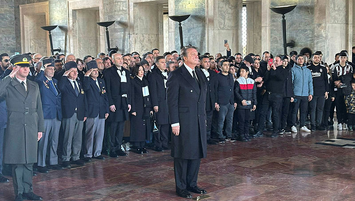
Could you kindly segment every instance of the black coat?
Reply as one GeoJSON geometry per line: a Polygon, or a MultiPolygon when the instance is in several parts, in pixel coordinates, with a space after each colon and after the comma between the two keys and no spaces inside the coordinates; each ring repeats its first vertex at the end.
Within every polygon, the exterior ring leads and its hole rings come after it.
{"type": "Polygon", "coordinates": [[[121,82],[121,77],[119,76],[117,71],[118,69],[114,64],[112,67],[108,69],[104,72],[104,76],[106,84],[109,106],[114,105],[115,105],[117,111],[113,112],[110,111],[110,115],[109,116],[108,121],[113,122],[119,122],[123,121],[128,120],[128,104],[130,104],[130,72],[122,67],[122,70],[125,71],[126,79],[127,82],[121,82]],[[127,97],[122,97],[123,94],[127,94],[127,97]]]}
{"type": "MultiPolygon", "coordinates": [[[[205,80],[207,86],[206,101],[206,111],[211,111],[215,109],[216,97],[214,89],[214,84],[215,78],[217,74],[216,72],[212,70],[208,70],[209,74],[209,77],[205,77],[207,76],[203,73],[205,80]]],[[[202,69],[201,71],[203,72],[202,69]]]]}
{"type": "Polygon", "coordinates": [[[169,124],[168,115],[168,108],[166,96],[166,90],[164,80],[164,76],[159,68],[154,68],[148,77],[150,94],[152,102],[152,107],[157,106],[158,106],[158,112],[154,114],[156,115],[156,120],[157,124],[161,125],[165,124],[169,124]]]}
{"type": "Polygon", "coordinates": [[[131,115],[131,116],[130,120],[131,126],[132,129],[131,130],[130,141],[135,142],[145,141],[146,139],[147,127],[147,123],[150,119],[150,111],[152,111],[152,108],[150,99],[150,95],[143,97],[143,87],[148,87],[148,82],[146,78],[144,76],[143,80],[141,80],[137,77],[135,77],[131,82],[131,104],[132,106],[131,113],[135,112],[137,116],[131,115]]]}
{"type": "Polygon", "coordinates": [[[105,114],[110,112],[109,111],[108,100],[106,91],[105,82],[102,78],[97,78],[100,88],[96,85],[96,81],[89,77],[85,76],[83,78],[83,87],[86,95],[87,105],[88,105],[87,112],[87,118],[96,118],[99,114],[99,118],[101,119],[105,118],[105,114]]]}
{"type": "Polygon", "coordinates": [[[183,159],[197,159],[206,157],[206,149],[207,145],[206,134],[206,115],[205,106],[207,87],[203,73],[200,69],[195,68],[199,83],[198,85],[186,68],[188,68],[185,65],[170,73],[167,85],[167,94],[170,124],[179,123],[180,125],[180,132],[179,136],[172,135],[172,142],[171,153],[172,157],[183,159]]]}

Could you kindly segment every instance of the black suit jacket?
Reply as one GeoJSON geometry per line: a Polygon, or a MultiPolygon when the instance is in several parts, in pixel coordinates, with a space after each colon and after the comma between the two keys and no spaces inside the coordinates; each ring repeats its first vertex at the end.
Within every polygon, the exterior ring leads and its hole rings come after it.
{"type": "Polygon", "coordinates": [[[183,159],[197,159],[206,157],[206,112],[205,107],[207,86],[203,73],[200,69],[196,68],[196,73],[199,81],[199,85],[196,82],[188,71],[185,65],[170,73],[167,85],[167,95],[170,124],[179,123],[180,125],[180,132],[179,136],[172,135],[172,146],[171,153],[172,157],[183,159]]]}
{"type": "Polygon", "coordinates": [[[111,122],[119,122],[123,121],[128,120],[129,116],[128,115],[128,104],[130,104],[130,72],[122,67],[121,70],[125,71],[126,79],[127,82],[121,82],[121,77],[119,76],[117,71],[118,69],[114,64],[112,67],[108,69],[104,72],[104,76],[107,90],[107,94],[108,98],[109,106],[114,105],[115,105],[116,109],[115,113],[110,111],[110,114],[108,120],[111,122]],[[127,93],[127,97],[123,97],[121,96],[127,93]]]}
{"type": "Polygon", "coordinates": [[[96,81],[89,77],[84,76],[83,79],[83,87],[85,92],[88,105],[87,116],[89,118],[96,118],[99,114],[99,118],[105,118],[105,114],[109,112],[109,108],[106,90],[105,83],[104,79],[98,78],[97,78],[99,86],[99,88],[96,84],[96,81]]]}
{"type": "Polygon", "coordinates": [[[161,71],[157,67],[152,70],[148,77],[149,85],[149,90],[152,102],[152,107],[157,106],[158,106],[158,112],[154,114],[156,114],[156,118],[157,124],[161,125],[164,124],[169,124],[168,117],[168,108],[166,96],[166,90],[164,82],[164,77],[161,71]]]}
{"type": "Polygon", "coordinates": [[[60,81],[58,85],[60,91],[62,96],[61,98],[62,106],[62,114],[63,118],[71,118],[74,114],[76,111],[77,115],[77,119],[81,121],[83,121],[86,116],[86,110],[87,106],[85,94],[81,83],[79,80],[76,80],[79,88],[79,94],[77,97],[75,91],[71,83],[67,77],[63,77],[60,81]]]}

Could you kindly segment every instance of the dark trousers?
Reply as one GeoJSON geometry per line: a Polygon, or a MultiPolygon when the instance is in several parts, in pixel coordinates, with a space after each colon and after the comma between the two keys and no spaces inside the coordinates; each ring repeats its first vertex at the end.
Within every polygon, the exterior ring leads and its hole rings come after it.
{"type": "Polygon", "coordinates": [[[123,138],[124,126],[125,121],[120,121],[122,122],[111,122],[111,126],[110,133],[111,136],[110,141],[110,150],[111,152],[115,152],[121,149],[122,142],[123,138]]]}
{"type": "Polygon", "coordinates": [[[2,174],[3,166],[3,150],[4,152],[3,146],[4,138],[5,128],[2,128],[5,126],[1,125],[0,126],[1,126],[0,129],[0,177],[3,173],[2,174]]]}
{"type": "Polygon", "coordinates": [[[295,99],[294,107],[292,113],[292,121],[291,119],[292,126],[295,126],[296,124],[296,120],[299,108],[300,110],[300,127],[301,127],[305,126],[306,116],[307,116],[308,102],[308,96],[296,96],[295,99]]]}
{"type": "Polygon", "coordinates": [[[238,129],[239,135],[245,134],[249,134],[250,115],[250,109],[247,109],[237,108],[238,122],[238,129]]]}
{"type": "Polygon", "coordinates": [[[33,172],[33,164],[13,164],[12,167],[12,171],[13,183],[15,195],[26,193],[33,192],[32,182],[33,172]]]}
{"type": "Polygon", "coordinates": [[[290,126],[291,125],[291,121],[289,117],[290,116],[289,114],[291,102],[290,103],[291,99],[290,97],[284,97],[283,100],[281,113],[280,118],[281,116],[280,123],[280,128],[285,130],[286,126],[290,126]]]}
{"type": "Polygon", "coordinates": [[[355,114],[351,113],[348,113],[348,123],[350,127],[351,125],[354,129],[355,123],[355,114]]]}
{"type": "Polygon", "coordinates": [[[218,116],[219,112],[215,110],[213,110],[212,120],[211,131],[211,138],[218,138],[218,116]]]}
{"type": "Polygon", "coordinates": [[[259,104],[261,106],[261,110],[259,118],[258,129],[258,131],[262,132],[263,131],[265,126],[266,116],[268,114],[269,106],[271,106],[272,110],[273,131],[273,132],[277,132],[279,131],[280,123],[280,111],[282,104],[283,99],[283,95],[282,94],[272,93],[266,92],[266,93],[262,101],[261,105],[259,104]]]}
{"type": "Polygon", "coordinates": [[[184,190],[190,187],[192,188],[193,187],[197,186],[197,182],[199,169],[200,165],[200,159],[189,160],[187,159],[174,158],[174,173],[175,177],[176,191],[180,190],[184,190]]]}
{"type": "Polygon", "coordinates": [[[210,140],[211,138],[212,122],[213,114],[213,110],[209,111],[206,111],[206,120],[207,124],[206,125],[206,132],[207,140],[210,140]]]}
{"type": "Polygon", "coordinates": [[[326,100],[325,101],[323,113],[323,120],[322,125],[326,127],[327,125],[328,127],[328,119],[330,118],[331,122],[333,118],[334,117],[330,114],[333,113],[334,115],[334,106],[332,111],[331,108],[332,110],[332,106],[334,102],[330,100],[332,99],[330,97],[326,100]]]}
{"type": "Polygon", "coordinates": [[[324,96],[313,96],[313,98],[310,103],[310,108],[311,122],[311,126],[313,127],[317,126],[321,126],[323,117],[323,112],[325,101],[325,100],[324,96]]]}
{"type": "Polygon", "coordinates": [[[146,147],[145,146],[145,141],[138,141],[140,142],[136,141],[138,142],[133,142],[133,146],[134,146],[138,149],[146,147]]]}
{"type": "Polygon", "coordinates": [[[344,97],[343,93],[340,91],[339,90],[336,94],[335,102],[336,106],[336,112],[338,123],[346,123],[347,119],[346,109],[344,97]]]}
{"type": "Polygon", "coordinates": [[[165,124],[161,125],[158,124],[157,126],[158,128],[158,132],[155,132],[154,135],[154,143],[155,147],[162,148],[162,147],[166,148],[168,147],[168,143],[169,127],[170,126],[169,124],[165,124]]]}

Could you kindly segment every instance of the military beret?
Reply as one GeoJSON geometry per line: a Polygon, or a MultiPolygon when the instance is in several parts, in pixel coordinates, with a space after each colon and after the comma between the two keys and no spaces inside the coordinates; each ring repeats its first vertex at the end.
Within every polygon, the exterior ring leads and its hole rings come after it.
{"type": "Polygon", "coordinates": [[[67,63],[65,63],[64,67],[66,71],[72,68],[77,68],[77,66],[76,62],[72,61],[71,61],[67,63]]]}
{"type": "Polygon", "coordinates": [[[43,66],[46,67],[50,67],[48,66],[54,67],[54,59],[50,58],[46,59],[45,59],[41,62],[43,62],[43,66]]]}
{"type": "Polygon", "coordinates": [[[16,65],[23,67],[29,67],[30,65],[31,57],[28,55],[16,55],[12,56],[10,60],[11,64],[16,65]]]}
{"type": "Polygon", "coordinates": [[[249,55],[248,55],[244,57],[244,60],[252,64],[254,63],[254,62],[253,58],[249,55]]]}
{"type": "Polygon", "coordinates": [[[87,67],[87,70],[98,68],[96,60],[91,60],[90,62],[86,63],[87,67]]]}

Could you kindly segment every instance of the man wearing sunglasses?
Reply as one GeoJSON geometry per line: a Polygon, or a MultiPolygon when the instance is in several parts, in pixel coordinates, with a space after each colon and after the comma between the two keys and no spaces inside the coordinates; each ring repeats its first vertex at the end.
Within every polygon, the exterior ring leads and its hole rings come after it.
{"type": "Polygon", "coordinates": [[[9,67],[10,63],[10,58],[7,53],[4,53],[0,55],[0,68],[1,66],[0,70],[0,74],[1,76],[8,67],[9,67]]]}

